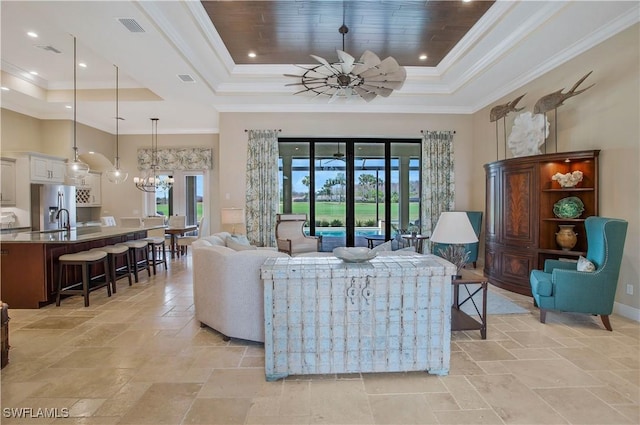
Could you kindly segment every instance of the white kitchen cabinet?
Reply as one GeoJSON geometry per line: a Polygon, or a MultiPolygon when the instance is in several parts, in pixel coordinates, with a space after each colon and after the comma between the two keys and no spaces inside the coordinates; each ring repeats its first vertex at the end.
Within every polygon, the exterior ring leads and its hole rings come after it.
{"type": "Polygon", "coordinates": [[[65,179],[65,171],[66,169],[65,160],[53,157],[36,155],[30,155],[30,174],[32,183],[64,183],[65,179]]]}
{"type": "Polygon", "coordinates": [[[87,176],[82,179],[76,186],[76,207],[86,207],[101,206],[101,173],[94,173],[90,172],[87,176]]]}
{"type": "Polygon", "coordinates": [[[0,205],[5,206],[16,206],[16,164],[15,159],[3,159],[0,160],[1,170],[0,178],[1,184],[0,201],[0,205]]]}

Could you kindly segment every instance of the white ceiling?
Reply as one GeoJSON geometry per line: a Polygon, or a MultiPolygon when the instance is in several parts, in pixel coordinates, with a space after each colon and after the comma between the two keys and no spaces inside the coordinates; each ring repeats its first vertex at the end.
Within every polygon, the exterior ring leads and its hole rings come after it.
{"type": "Polygon", "coordinates": [[[88,67],[77,71],[77,121],[110,133],[115,133],[115,64],[119,69],[119,96],[120,134],[146,134],[151,130],[150,117],[159,117],[158,133],[209,133],[218,131],[218,113],[223,112],[350,112],[473,113],[600,42],[640,21],[640,3],[636,1],[550,1],[532,2],[497,1],[480,21],[437,67],[407,67],[408,78],[404,86],[387,98],[378,97],[369,103],[359,100],[327,104],[327,98],[312,99],[302,95],[292,96],[296,89],[284,85],[293,81],[285,73],[301,74],[300,69],[292,65],[234,65],[199,1],[4,1],[0,2],[2,85],[11,89],[1,92],[2,107],[42,119],[73,119],[73,111],[64,107],[73,103],[73,35],[77,40],[77,60],[87,62],[88,67]],[[134,18],[146,32],[132,34],[117,19],[134,18]],[[187,84],[178,78],[178,74],[189,74],[196,82],[187,84]],[[53,47],[63,52],[59,54],[41,49],[38,45],[53,47]],[[25,34],[34,30],[40,36],[35,40],[25,34]],[[27,74],[37,69],[37,78],[27,74]]]}

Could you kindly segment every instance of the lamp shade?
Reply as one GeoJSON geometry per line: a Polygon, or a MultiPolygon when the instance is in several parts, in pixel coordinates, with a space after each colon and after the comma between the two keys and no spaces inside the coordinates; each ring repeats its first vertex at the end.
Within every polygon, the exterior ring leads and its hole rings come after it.
{"type": "Polygon", "coordinates": [[[223,224],[240,224],[244,223],[245,213],[243,208],[222,208],[221,215],[221,220],[223,224]]]}
{"type": "Polygon", "coordinates": [[[478,239],[467,215],[466,212],[442,212],[430,238],[431,242],[450,244],[464,244],[478,242],[478,239]]]}

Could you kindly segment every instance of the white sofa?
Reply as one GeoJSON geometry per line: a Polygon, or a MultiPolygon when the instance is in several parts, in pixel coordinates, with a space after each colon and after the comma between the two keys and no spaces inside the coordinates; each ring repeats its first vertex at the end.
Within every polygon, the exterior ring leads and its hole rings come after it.
{"type": "Polygon", "coordinates": [[[264,342],[264,293],[260,273],[260,267],[268,257],[289,257],[273,249],[252,249],[234,250],[224,245],[229,233],[220,233],[202,238],[192,244],[195,315],[197,320],[224,335],[225,339],[234,338],[264,342]]]}

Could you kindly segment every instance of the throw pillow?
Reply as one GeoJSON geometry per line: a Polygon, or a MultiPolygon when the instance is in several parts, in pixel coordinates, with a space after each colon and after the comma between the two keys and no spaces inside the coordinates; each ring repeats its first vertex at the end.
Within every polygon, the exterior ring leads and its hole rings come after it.
{"type": "Polygon", "coordinates": [[[594,264],[583,256],[580,256],[577,263],[577,271],[586,272],[594,272],[596,268],[594,264]]]}
{"type": "Polygon", "coordinates": [[[226,245],[227,247],[236,251],[249,250],[254,250],[258,248],[249,244],[245,244],[237,242],[232,238],[228,237],[226,241],[226,245]]]}
{"type": "Polygon", "coordinates": [[[388,241],[378,245],[370,250],[373,252],[392,251],[392,245],[391,240],[388,241]]]}
{"type": "Polygon", "coordinates": [[[245,235],[234,235],[236,234],[227,236],[226,240],[229,241],[229,240],[233,240],[233,242],[244,245],[250,245],[250,241],[248,239],[245,235]]]}
{"type": "Polygon", "coordinates": [[[216,246],[226,246],[225,240],[216,235],[209,235],[211,236],[204,237],[201,239],[210,243],[211,245],[216,246]]]}

